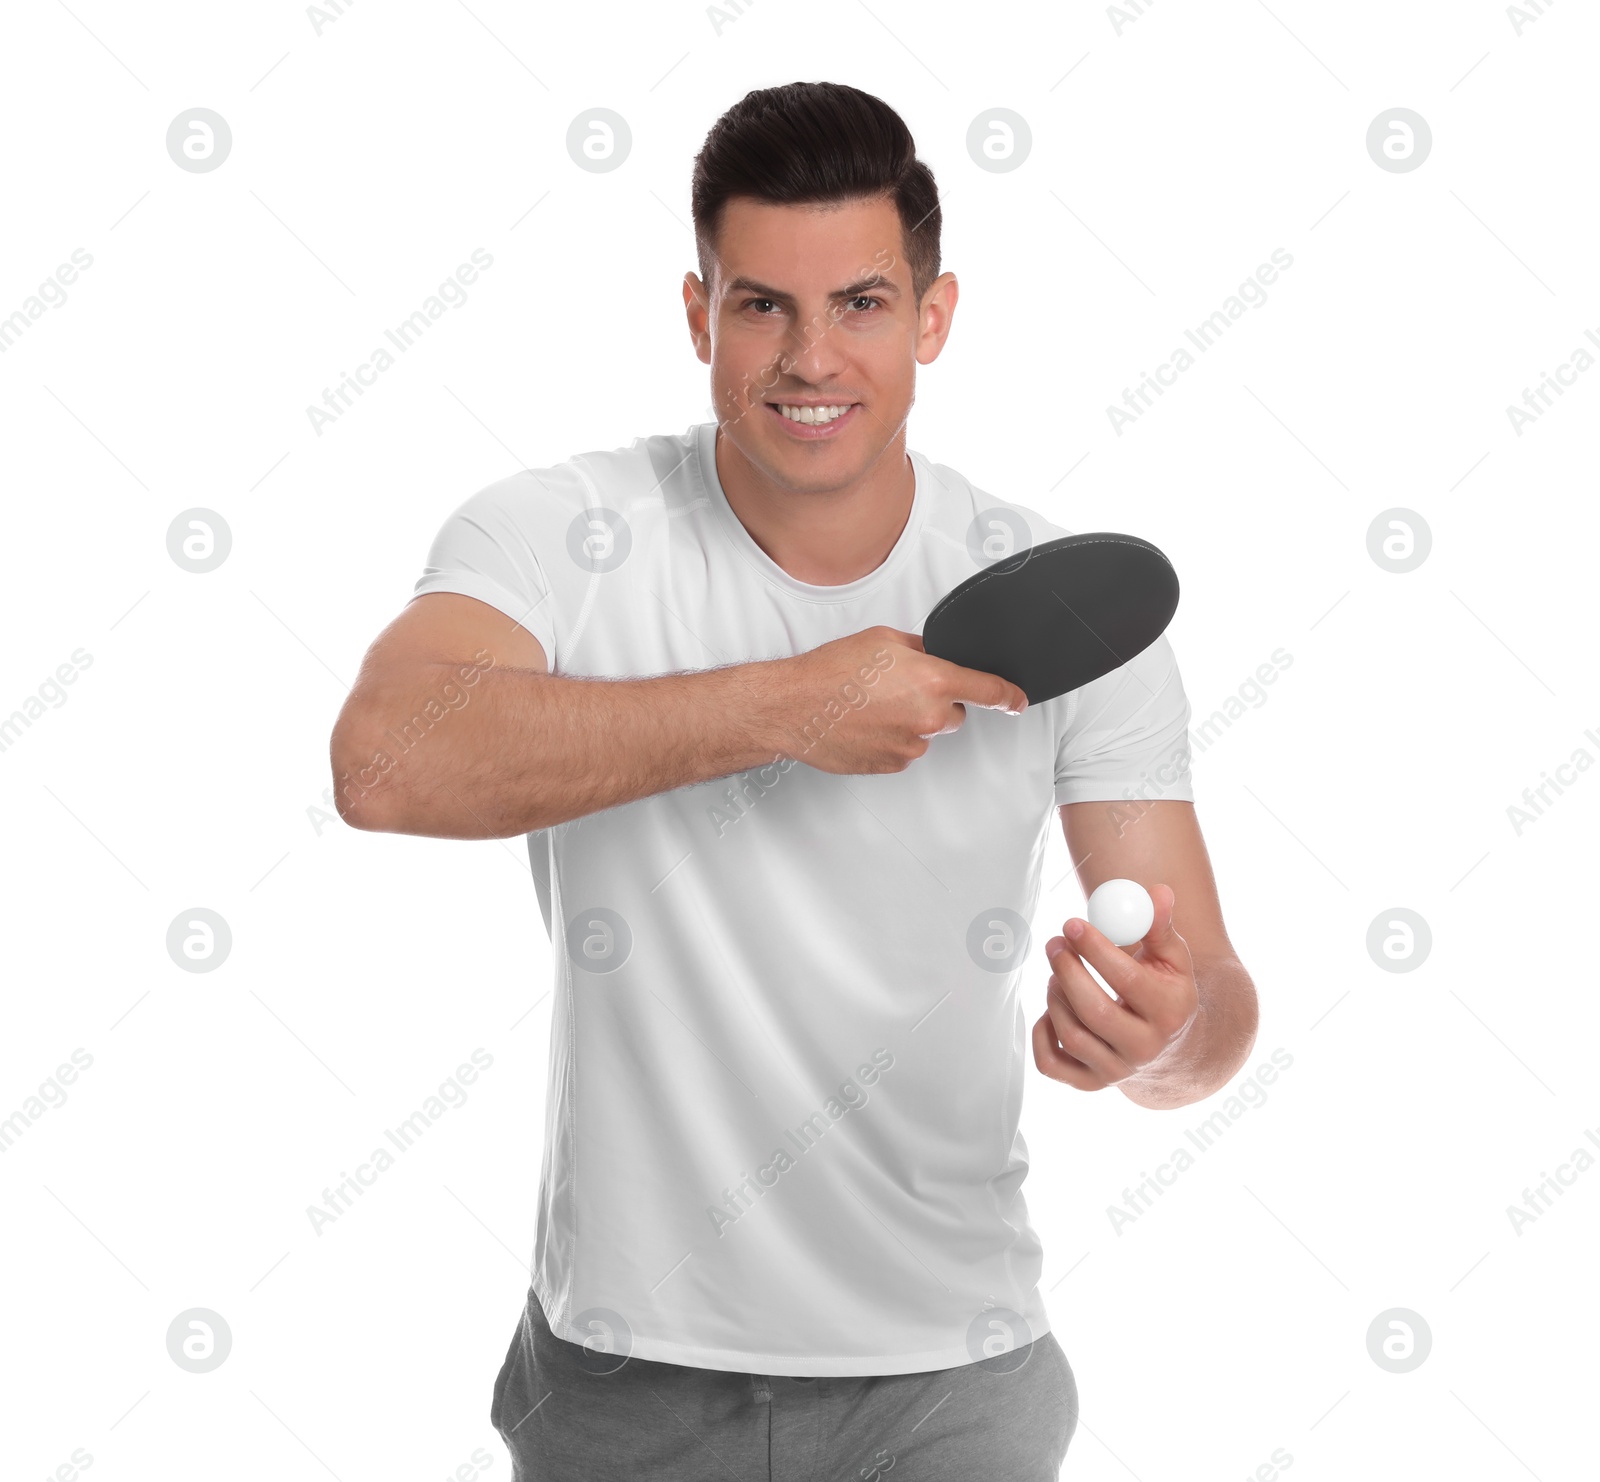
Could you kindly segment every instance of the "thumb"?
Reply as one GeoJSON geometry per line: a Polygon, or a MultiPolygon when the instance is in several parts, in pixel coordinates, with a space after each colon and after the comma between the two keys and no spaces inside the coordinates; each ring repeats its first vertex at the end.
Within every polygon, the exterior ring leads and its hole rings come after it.
{"type": "Polygon", "coordinates": [[[1154,909],[1152,924],[1139,943],[1141,959],[1157,958],[1171,960],[1179,958],[1183,949],[1181,940],[1173,926],[1173,912],[1175,905],[1175,892],[1166,884],[1157,884],[1149,891],[1154,909]]]}
{"type": "Polygon", "coordinates": [[[1001,710],[1019,716],[1029,705],[1027,696],[1020,686],[994,673],[970,668],[939,659],[955,672],[957,688],[954,698],[960,702],[987,709],[1001,710]]]}

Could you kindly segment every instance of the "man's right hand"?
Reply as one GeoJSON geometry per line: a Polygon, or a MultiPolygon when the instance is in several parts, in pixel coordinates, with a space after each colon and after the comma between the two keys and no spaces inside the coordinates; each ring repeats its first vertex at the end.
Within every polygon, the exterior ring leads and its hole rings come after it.
{"type": "Polygon", "coordinates": [[[954,732],[964,723],[967,704],[1021,714],[1028,702],[1020,687],[994,674],[969,669],[926,654],[920,636],[879,625],[770,665],[771,697],[776,706],[781,751],[825,773],[853,775],[901,772],[926,752],[933,736],[954,732]]]}

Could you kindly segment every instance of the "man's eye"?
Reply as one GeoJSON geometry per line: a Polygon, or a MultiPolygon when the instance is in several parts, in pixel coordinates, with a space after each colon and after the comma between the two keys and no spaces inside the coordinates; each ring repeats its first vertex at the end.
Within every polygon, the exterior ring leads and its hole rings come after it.
{"type": "Polygon", "coordinates": [[[875,297],[866,295],[859,295],[849,300],[850,307],[855,311],[864,312],[873,307],[881,305],[881,301],[875,297]]]}
{"type": "Polygon", "coordinates": [[[767,308],[777,308],[775,301],[768,299],[753,299],[745,301],[745,308],[764,306],[758,308],[758,312],[765,313],[767,308]]]}

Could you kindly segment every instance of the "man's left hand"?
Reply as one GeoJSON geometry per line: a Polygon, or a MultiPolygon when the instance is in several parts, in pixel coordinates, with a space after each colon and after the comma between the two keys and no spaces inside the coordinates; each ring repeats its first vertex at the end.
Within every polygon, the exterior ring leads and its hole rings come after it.
{"type": "Polygon", "coordinates": [[[1051,939],[1044,949],[1053,969],[1047,992],[1047,1011],[1033,1027],[1034,1060],[1043,1074],[1088,1092],[1126,1081],[1155,1065],[1184,1034],[1198,1013],[1198,991],[1189,947],[1171,926],[1175,895],[1169,886],[1157,885],[1150,891],[1155,913],[1149,932],[1135,945],[1121,949],[1081,917],[1065,921],[1062,935],[1051,939]],[[1117,996],[1109,996],[1084,965],[1092,965],[1117,996]]]}

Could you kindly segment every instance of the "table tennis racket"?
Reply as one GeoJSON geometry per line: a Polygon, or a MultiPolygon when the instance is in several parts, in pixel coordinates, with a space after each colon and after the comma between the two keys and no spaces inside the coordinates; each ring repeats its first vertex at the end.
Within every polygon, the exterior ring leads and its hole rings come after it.
{"type": "Polygon", "coordinates": [[[929,613],[921,635],[926,653],[972,669],[997,674],[1022,688],[1032,706],[1088,684],[1130,660],[1162,636],[1178,604],[1179,583],[1171,563],[1156,546],[1137,537],[1113,532],[1088,532],[1040,543],[979,571],[950,590],[929,613]]]}

